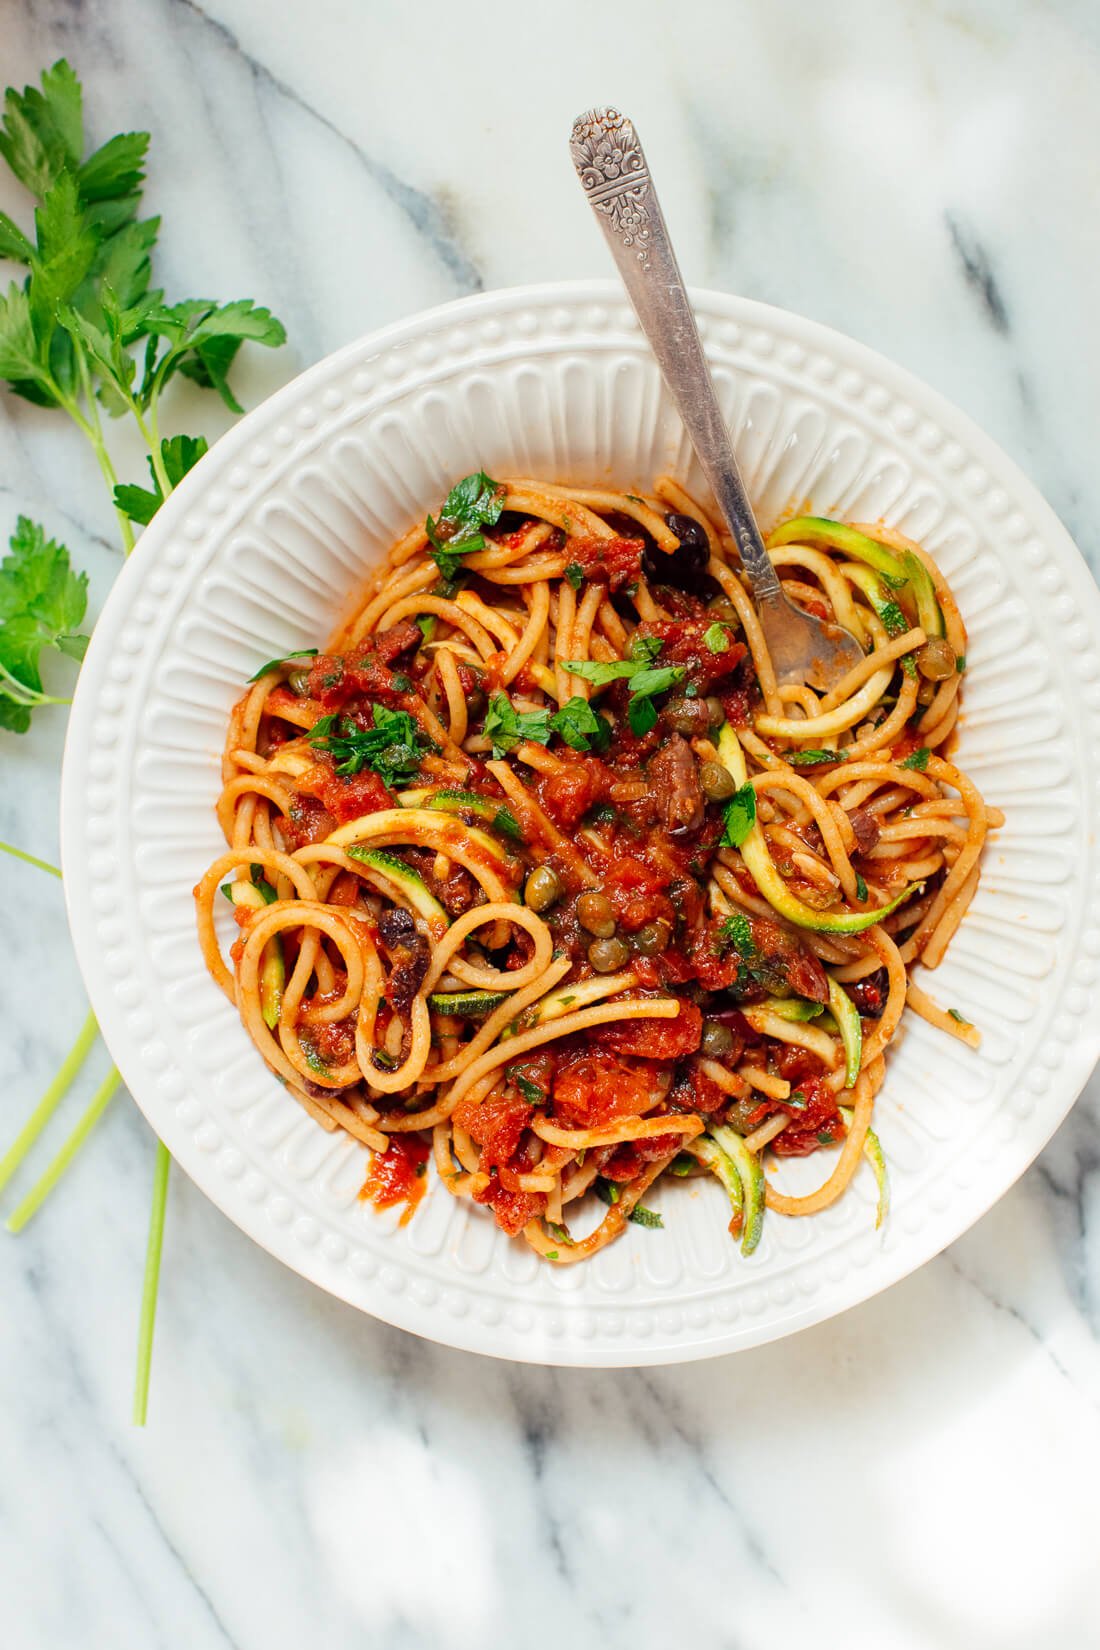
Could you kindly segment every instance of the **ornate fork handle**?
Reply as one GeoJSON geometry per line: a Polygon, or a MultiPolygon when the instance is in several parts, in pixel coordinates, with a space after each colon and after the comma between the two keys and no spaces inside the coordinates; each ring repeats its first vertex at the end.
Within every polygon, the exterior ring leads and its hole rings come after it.
{"type": "Polygon", "coordinates": [[[695,319],[638,136],[631,121],[614,108],[596,108],[576,118],[569,145],[575,168],[601,225],[629,295],[720,508],[731,530],[759,603],[782,599],[782,592],[755,521],[716,397],[695,319]]]}

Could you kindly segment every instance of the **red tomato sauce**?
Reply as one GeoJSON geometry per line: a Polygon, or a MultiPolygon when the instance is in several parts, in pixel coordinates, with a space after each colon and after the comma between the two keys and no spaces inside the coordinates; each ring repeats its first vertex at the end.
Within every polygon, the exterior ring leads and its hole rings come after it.
{"type": "Polygon", "coordinates": [[[429,1145],[415,1134],[390,1135],[388,1149],[383,1153],[373,1153],[366,1177],[358,1195],[360,1200],[370,1202],[379,1210],[402,1203],[406,1205],[398,1222],[402,1226],[407,1224],[424,1194],[427,1183],[427,1164],[430,1153],[429,1145]]]}

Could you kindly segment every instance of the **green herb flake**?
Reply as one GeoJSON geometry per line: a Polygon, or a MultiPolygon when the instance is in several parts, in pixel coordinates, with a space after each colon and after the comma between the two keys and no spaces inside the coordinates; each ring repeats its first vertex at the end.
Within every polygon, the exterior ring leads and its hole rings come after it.
{"type": "Polygon", "coordinates": [[[868,898],[868,890],[866,882],[862,874],[857,872],[855,878],[857,900],[861,903],[865,903],[868,898]]]}
{"type": "Polygon", "coordinates": [[[319,650],[314,647],[296,650],[277,658],[270,660],[247,679],[250,683],[258,681],[262,676],[279,669],[295,660],[316,657],[319,650]]]}
{"type": "Polygon", "coordinates": [[[727,650],[730,645],[731,633],[727,626],[716,621],[710,625],[704,634],[703,639],[705,644],[710,651],[716,654],[727,650]]]}
{"type": "Polygon", "coordinates": [[[568,564],[564,571],[564,576],[574,591],[579,591],[585,580],[585,574],[584,569],[580,563],[573,561],[568,564]]]}
{"type": "Polygon", "coordinates": [[[663,1228],[663,1218],[659,1213],[645,1207],[638,1203],[629,1213],[628,1220],[633,1223],[651,1229],[663,1228]]]}
{"type": "Polygon", "coordinates": [[[587,701],[579,696],[573,696],[550,719],[549,728],[561,737],[565,744],[578,751],[605,751],[610,743],[612,727],[605,717],[595,712],[587,701]]]}
{"type": "Polygon", "coordinates": [[[493,758],[499,760],[524,740],[546,745],[549,741],[551,726],[549,710],[526,713],[518,712],[504,693],[495,693],[489,700],[483,726],[483,734],[491,740],[493,758]]]}
{"type": "Polygon", "coordinates": [[[928,747],[922,747],[914,751],[900,762],[899,766],[903,768],[921,772],[926,770],[931,752],[928,747]]]}
{"type": "Polygon", "coordinates": [[[959,654],[956,659],[956,671],[961,674],[965,673],[967,669],[967,658],[965,654],[959,654]]]}
{"type": "Polygon", "coordinates": [[[451,489],[436,521],[430,515],[426,518],[425,531],[429,540],[429,552],[444,579],[454,579],[461,568],[462,558],[486,547],[480,528],[495,525],[501,515],[503,488],[479,470],[463,478],[451,489]]]}
{"type": "Polygon", "coordinates": [[[544,1259],[557,1261],[559,1258],[559,1251],[554,1250],[546,1252],[544,1259]]]}
{"type": "Polygon", "coordinates": [[[756,796],[752,783],[745,783],[726,804],[724,829],[720,841],[721,845],[739,847],[746,841],[756,822],[756,796]]]}
{"type": "Polygon", "coordinates": [[[551,1235],[562,1244],[569,1247],[575,1246],[575,1241],[564,1224],[547,1222],[547,1227],[551,1235]]]}
{"type": "Polygon", "coordinates": [[[515,1066],[505,1068],[505,1077],[513,1082],[523,1098],[531,1105],[545,1105],[547,1094],[535,1083],[523,1075],[519,1068],[515,1066]]]}
{"type": "Polygon", "coordinates": [[[619,1202],[621,1197],[621,1190],[617,1183],[600,1176],[594,1182],[594,1189],[598,1198],[608,1206],[613,1206],[619,1202]]]}
{"type": "Polygon", "coordinates": [[[391,788],[407,783],[418,773],[423,755],[436,748],[424,735],[417,721],[407,711],[394,711],[375,703],[372,708],[373,726],[364,727],[350,717],[330,715],[321,718],[310,731],[307,739],[313,748],[325,751],[333,757],[337,774],[343,777],[352,776],[367,768],[379,775],[385,785],[391,788]]]}
{"type": "Polygon", "coordinates": [[[755,954],[756,949],[749,918],[742,912],[738,911],[725,918],[719,929],[718,937],[723,946],[733,948],[743,957],[750,957],[755,954]]]}
{"type": "Polygon", "coordinates": [[[962,1015],[959,1011],[952,1007],[947,1010],[950,1017],[957,1023],[968,1028],[972,1023],[962,1015]]]}
{"type": "Polygon", "coordinates": [[[807,767],[821,765],[829,763],[840,763],[847,759],[846,752],[837,750],[815,749],[809,749],[787,753],[786,760],[792,765],[798,767],[807,767]]]}
{"type": "Polygon", "coordinates": [[[696,1165],[695,1159],[688,1152],[680,1152],[669,1166],[669,1172],[676,1177],[684,1177],[691,1174],[696,1165]]]}

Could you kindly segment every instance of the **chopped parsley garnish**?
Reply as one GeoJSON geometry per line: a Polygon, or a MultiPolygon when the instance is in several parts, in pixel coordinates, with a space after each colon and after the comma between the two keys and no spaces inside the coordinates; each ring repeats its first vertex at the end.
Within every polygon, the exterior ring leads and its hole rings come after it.
{"type": "Polygon", "coordinates": [[[631,642],[628,659],[609,661],[563,661],[563,669],[580,676],[596,687],[605,686],[616,679],[630,682],[631,695],[628,705],[628,719],[632,732],[639,737],[650,731],[657,721],[657,712],[653,699],[684,679],[686,668],[682,666],[655,666],[654,662],[662,646],[660,638],[635,636],[631,642]]]}
{"type": "Polygon", "coordinates": [[[868,898],[868,890],[866,882],[862,874],[857,872],[855,879],[857,900],[861,903],[865,903],[868,898]]]}
{"type": "Polygon", "coordinates": [[[703,637],[704,643],[711,652],[718,653],[725,651],[729,647],[731,633],[727,626],[716,621],[709,626],[703,637]]]}
{"type": "Polygon", "coordinates": [[[950,1017],[956,1022],[964,1026],[968,1026],[972,1023],[966,1019],[959,1011],[952,1007],[947,1010],[950,1017]]]}
{"type": "Polygon", "coordinates": [[[510,1066],[505,1069],[505,1077],[513,1082],[523,1098],[531,1105],[544,1105],[548,1096],[538,1085],[522,1074],[518,1067],[510,1066]]]}
{"type": "Polygon", "coordinates": [[[688,1152],[680,1152],[670,1165],[669,1172],[676,1177],[684,1177],[690,1174],[696,1166],[696,1161],[688,1152]]]}
{"type": "Polygon", "coordinates": [[[648,1228],[655,1229],[663,1227],[663,1218],[659,1213],[645,1207],[638,1203],[629,1213],[628,1220],[633,1223],[648,1228]]]}
{"type": "Polygon", "coordinates": [[[318,649],[314,647],[296,650],[268,662],[247,679],[250,683],[257,681],[263,676],[294,660],[317,657],[318,649]]]}
{"type": "Polygon", "coordinates": [[[563,1224],[548,1222],[547,1227],[552,1236],[558,1241],[566,1246],[574,1246],[575,1242],[568,1230],[563,1224]]]}
{"type": "Polygon", "coordinates": [[[492,756],[498,760],[525,740],[545,745],[550,739],[551,719],[549,710],[525,713],[518,712],[504,693],[496,693],[491,696],[484,720],[483,734],[492,741],[492,756]]]}
{"type": "Polygon", "coordinates": [[[808,1104],[808,1098],[802,1090],[795,1090],[790,1093],[787,1099],[783,1104],[796,1110],[803,1110],[807,1108],[808,1104]]]}
{"type": "Polygon", "coordinates": [[[438,622],[437,615],[433,614],[417,615],[415,621],[422,634],[424,642],[430,641],[434,635],[438,622]]]}
{"type": "Polygon", "coordinates": [[[573,561],[568,564],[564,571],[564,576],[574,591],[579,591],[585,579],[584,569],[580,563],[573,561]]]}
{"type": "Polygon", "coordinates": [[[601,1176],[594,1181],[594,1189],[598,1198],[607,1205],[612,1206],[619,1202],[621,1195],[621,1191],[618,1184],[601,1176]]]}
{"type": "Polygon", "coordinates": [[[756,796],[752,783],[747,783],[738,789],[726,805],[724,829],[719,844],[739,847],[746,841],[756,822],[756,796]]]}
{"type": "Polygon", "coordinates": [[[485,541],[480,528],[496,524],[502,512],[502,488],[481,470],[465,477],[452,488],[440,511],[438,522],[428,515],[425,524],[431,555],[444,579],[454,579],[460,570],[463,557],[484,548],[485,541]]]}
{"type": "Polygon", "coordinates": [[[926,769],[931,752],[928,747],[921,747],[902,760],[899,765],[904,768],[922,772],[926,769]]]}
{"type": "Polygon", "coordinates": [[[827,763],[838,763],[847,759],[845,752],[822,749],[809,749],[787,753],[786,760],[796,767],[821,765],[827,763]]]}
{"type": "Polygon", "coordinates": [[[965,654],[959,654],[956,659],[956,669],[957,673],[965,673],[967,668],[967,658],[965,654]]]}
{"type": "Polygon", "coordinates": [[[568,700],[564,706],[552,715],[549,723],[550,729],[558,734],[570,748],[580,751],[605,751],[610,743],[612,728],[606,718],[595,712],[586,700],[577,695],[568,700]]]}
{"type": "Polygon", "coordinates": [[[734,948],[743,957],[751,957],[756,949],[749,918],[741,911],[733,913],[723,921],[718,932],[718,939],[726,946],[734,948]]]}
{"type": "Polygon", "coordinates": [[[409,782],[418,772],[423,755],[436,748],[425,736],[416,720],[407,711],[393,711],[377,703],[372,706],[373,727],[363,727],[350,717],[333,714],[321,718],[309,732],[310,746],[328,752],[335,760],[335,772],[342,776],[351,776],[367,768],[376,773],[391,788],[409,782]]]}

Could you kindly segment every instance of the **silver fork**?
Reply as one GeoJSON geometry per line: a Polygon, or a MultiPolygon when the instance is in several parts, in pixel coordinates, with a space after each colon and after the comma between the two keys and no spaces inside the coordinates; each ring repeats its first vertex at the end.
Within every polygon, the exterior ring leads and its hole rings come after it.
{"type": "Polygon", "coordinates": [[[629,296],[738,551],[751,586],[779,683],[807,683],[822,691],[834,686],[865,655],[849,631],[806,612],[785,597],[755,521],[717,399],[695,320],[639,138],[631,121],[614,108],[596,108],[576,118],[569,142],[573,162],[610,247],[629,296]]]}

